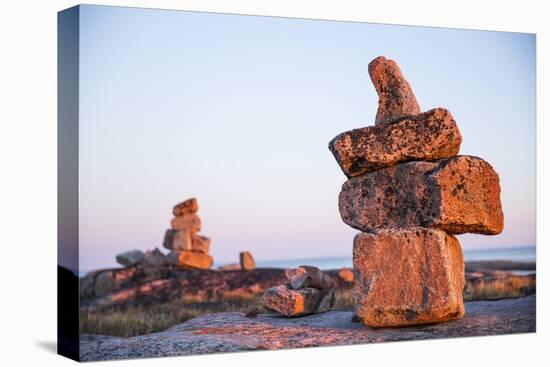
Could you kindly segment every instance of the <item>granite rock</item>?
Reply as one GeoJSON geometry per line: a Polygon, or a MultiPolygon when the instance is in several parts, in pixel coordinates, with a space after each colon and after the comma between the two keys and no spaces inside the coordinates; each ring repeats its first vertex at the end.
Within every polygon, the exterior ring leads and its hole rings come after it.
{"type": "Polygon", "coordinates": [[[209,252],[211,241],[212,240],[208,237],[196,234],[192,234],[191,237],[191,250],[197,252],[201,252],[206,254],[210,253],[209,252]]]}
{"type": "Polygon", "coordinates": [[[219,270],[229,271],[242,270],[241,265],[237,263],[234,263],[225,265],[219,267],[219,270]]]}
{"type": "Polygon", "coordinates": [[[94,296],[101,297],[105,295],[115,291],[119,289],[120,287],[114,276],[113,272],[107,271],[98,274],[95,279],[94,290],[94,296]]]}
{"type": "Polygon", "coordinates": [[[322,291],[312,288],[305,288],[296,290],[284,285],[271,288],[266,291],[262,297],[261,304],[265,307],[276,312],[288,317],[293,317],[316,313],[325,312],[329,310],[334,303],[335,297],[333,289],[327,289],[322,291]]]}
{"type": "Polygon", "coordinates": [[[354,238],[353,263],[356,276],[353,294],[356,314],[367,326],[378,327],[400,326],[448,321],[461,318],[464,314],[462,294],[465,280],[463,255],[458,241],[455,237],[440,230],[421,228],[380,230],[376,233],[360,233],[354,238]]]}
{"type": "Polygon", "coordinates": [[[242,251],[239,255],[241,269],[244,270],[251,270],[255,268],[256,266],[255,261],[251,253],[247,251],[243,252],[242,251]]]}
{"type": "Polygon", "coordinates": [[[420,114],[407,117],[398,122],[392,124],[371,126],[353,130],[340,134],[329,143],[329,148],[333,154],[344,173],[349,178],[359,176],[378,169],[403,162],[416,160],[431,161],[447,157],[455,156],[459,151],[462,139],[459,129],[450,112],[442,108],[437,108],[420,114]]]}
{"type": "Polygon", "coordinates": [[[349,311],[334,311],[295,318],[286,318],[271,314],[261,314],[254,318],[247,318],[242,312],[214,313],[194,318],[162,332],[127,338],[85,334],[80,337],[80,356],[83,361],[87,361],[205,354],[257,350],[276,350],[294,348],[346,345],[459,337],[528,333],[536,332],[536,296],[498,301],[471,302],[466,304],[466,317],[452,322],[412,326],[405,328],[371,328],[351,321],[353,313],[349,311]]]}
{"type": "Polygon", "coordinates": [[[390,123],[404,116],[420,114],[420,108],[413,92],[408,82],[403,76],[399,67],[395,61],[387,59],[383,56],[379,56],[370,62],[368,68],[369,74],[379,97],[378,108],[375,121],[376,125],[390,123]]]}
{"type": "Polygon", "coordinates": [[[290,287],[296,290],[304,288],[313,288],[321,290],[331,288],[332,284],[330,276],[322,272],[319,268],[305,265],[301,265],[301,266],[295,269],[289,269],[285,271],[285,275],[289,282],[290,287]]]}
{"type": "Polygon", "coordinates": [[[135,265],[141,263],[144,259],[144,254],[142,251],[138,250],[130,250],[116,255],[116,261],[120,264],[124,266],[130,266],[135,265]]]}
{"type": "Polygon", "coordinates": [[[178,216],[172,219],[171,224],[172,228],[176,230],[186,230],[190,231],[194,233],[201,231],[201,221],[199,216],[195,214],[191,213],[192,214],[185,214],[181,216],[178,216]]]}
{"type": "Polygon", "coordinates": [[[179,265],[179,257],[181,253],[180,251],[170,251],[166,256],[166,260],[167,264],[175,265],[179,265]]]}
{"type": "Polygon", "coordinates": [[[163,266],[166,262],[166,256],[157,248],[153,249],[155,250],[149,250],[144,253],[144,257],[143,266],[147,268],[158,268],[163,266]]]}
{"type": "Polygon", "coordinates": [[[352,269],[347,268],[343,268],[339,270],[338,274],[339,278],[345,281],[346,282],[352,283],[354,280],[354,274],[352,269]]]}
{"type": "Polygon", "coordinates": [[[164,246],[169,249],[180,252],[182,251],[189,250],[189,251],[193,249],[193,237],[194,233],[189,230],[167,230],[165,235],[164,246]]]}
{"type": "Polygon", "coordinates": [[[209,269],[213,263],[213,259],[210,255],[199,252],[189,251],[182,251],[179,256],[179,265],[185,268],[192,269],[209,269]]]}
{"type": "Polygon", "coordinates": [[[500,198],[500,187],[498,175],[488,163],[479,158],[471,156],[457,156],[433,162],[410,162],[396,165],[353,178],[344,183],[339,198],[339,209],[343,221],[352,227],[364,232],[370,232],[383,228],[397,228],[420,227],[438,228],[454,234],[475,233],[494,235],[503,231],[503,216],[500,198]]]}
{"type": "Polygon", "coordinates": [[[198,203],[196,199],[197,198],[190,198],[174,206],[173,211],[174,216],[180,216],[191,213],[196,213],[198,210],[198,203]]]}

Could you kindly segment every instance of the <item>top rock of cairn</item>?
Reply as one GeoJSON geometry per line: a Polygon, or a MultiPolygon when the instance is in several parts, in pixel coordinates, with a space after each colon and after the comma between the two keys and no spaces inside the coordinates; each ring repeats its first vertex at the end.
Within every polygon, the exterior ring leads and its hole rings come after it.
{"type": "Polygon", "coordinates": [[[387,124],[404,117],[408,115],[416,115],[421,112],[415,96],[408,82],[403,76],[399,67],[393,60],[388,60],[383,56],[379,56],[370,62],[368,68],[369,74],[376,90],[379,96],[378,108],[375,121],[375,125],[380,125],[387,124]]]}

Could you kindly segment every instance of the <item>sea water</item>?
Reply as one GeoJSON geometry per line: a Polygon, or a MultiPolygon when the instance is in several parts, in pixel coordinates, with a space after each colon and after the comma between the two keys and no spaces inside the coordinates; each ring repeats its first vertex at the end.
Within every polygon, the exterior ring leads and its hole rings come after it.
{"type": "MultiPolygon", "coordinates": [[[[464,250],[465,261],[496,260],[507,260],[521,262],[536,262],[536,252],[535,247],[511,247],[509,248],[485,249],[480,249],[464,250]]],[[[304,258],[298,259],[272,260],[256,259],[256,266],[264,268],[294,268],[303,265],[308,265],[315,266],[323,270],[335,269],[339,269],[343,267],[352,267],[352,257],[347,257],[304,258]]],[[[228,264],[226,262],[214,263],[213,270],[219,266],[228,264]]],[[[90,270],[84,270],[80,269],[79,276],[84,276],[90,270]]]]}
{"type": "MultiPolygon", "coordinates": [[[[465,261],[496,260],[505,260],[521,262],[536,262],[536,254],[535,247],[512,247],[510,248],[488,249],[478,249],[464,250],[464,255],[465,261]]],[[[337,257],[315,258],[292,259],[284,260],[256,260],[256,267],[286,268],[294,268],[303,265],[310,265],[315,266],[323,270],[336,269],[344,267],[352,267],[352,257],[337,257]]]]}

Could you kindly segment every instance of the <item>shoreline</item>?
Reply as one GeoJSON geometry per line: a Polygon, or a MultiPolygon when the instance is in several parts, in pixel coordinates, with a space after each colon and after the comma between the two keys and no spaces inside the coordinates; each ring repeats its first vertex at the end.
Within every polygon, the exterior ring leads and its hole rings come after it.
{"type": "MultiPolygon", "coordinates": [[[[488,271],[518,271],[518,274],[532,274],[536,273],[536,261],[526,261],[502,260],[496,259],[498,260],[475,260],[465,261],[465,272],[488,271]],[[529,272],[527,273],[521,273],[523,272],[529,272]]],[[[120,267],[112,267],[100,268],[92,270],[89,270],[78,275],[79,278],[83,278],[89,274],[104,271],[118,271],[123,270],[126,268],[118,266],[120,267]]],[[[259,266],[257,266],[256,269],[275,270],[284,270],[289,267],[259,266]]],[[[322,269],[321,270],[325,272],[332,272],[337,271],[343,268],[352,268],[351,267],[344,266],[346,267],[337,267],[322,269]]],[[[208,269],[208,271],[229,271],[213,267],[212,269],[208,269]]],[[[305,263],[299,265],[310,265],[305,263]]]]}

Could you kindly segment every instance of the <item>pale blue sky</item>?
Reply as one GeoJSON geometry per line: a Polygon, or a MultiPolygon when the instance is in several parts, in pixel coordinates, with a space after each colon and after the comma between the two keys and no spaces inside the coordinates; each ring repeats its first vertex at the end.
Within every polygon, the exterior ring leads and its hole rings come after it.
{"type": "Polygon", "coordinates": [[[334,256],[351,256],[353,231],[341,221],[337,206],[338,193],[345,177],[327,148],[329,140],[343,131],[373,124],[378,98],[367,73],[368,62],[380,54],[397,61],[412,87],[423,111],[440,106],[451,110],[464,137],[460,153],[480,156],[490,162],[500,175],[506,228],[500,236],[459,235],[463,248],[535,245],[535,35],[523,34],[217,14],[93,6],[81,6],[80,35],[80,267],[84,269],[115,265],[114,255],[124,250],[161,248],[164,231],[169,228],[172,205],[194,195],[199,201],[204,234],[213,239],[211,251],[217,263],[238,260],[238,251],[251,250],[258,260],[334,256]]]}

